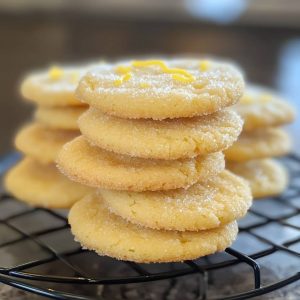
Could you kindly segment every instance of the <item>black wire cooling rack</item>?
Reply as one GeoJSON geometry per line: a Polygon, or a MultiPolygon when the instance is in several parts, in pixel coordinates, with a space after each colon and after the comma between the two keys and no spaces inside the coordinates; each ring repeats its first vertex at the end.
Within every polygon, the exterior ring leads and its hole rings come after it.
{"type": "MultiPolygon", "coordinates": [[[[237,241],[223,252],[205,257],[195,261],[186,261],[182,263],[164,264],[139,264],[116,260],[106,257],[101,257],[92,252],[80,248],[71,235],[64,211],[54,211],[29,207],[17,201],[2,190],[0,198],[0,282],[38,295],[56,299],[210,299],[245,299],[258,296],[262,299],[300,299],[300,293],[300,156],[290,155],[282,160],[289,170],[291,182],[289,187],[282,196],[256,201],[246,217],[239,222],[240,231],[237,241]],[[271,298],[266,295],[273,292],[271,298]]],[[[17,154],[12,154],[0,160],[0,173],[2,173],[19,158],[17,154]]]]}

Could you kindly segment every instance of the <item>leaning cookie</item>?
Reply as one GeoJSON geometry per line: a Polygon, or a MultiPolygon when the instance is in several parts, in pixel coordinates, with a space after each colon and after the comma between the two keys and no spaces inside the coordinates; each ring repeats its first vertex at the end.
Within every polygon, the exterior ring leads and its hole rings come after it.
{"type": "Polygon", "coordinates": [[[36,159],[37,160],[42,163],[53,163],[56,158],[58,153],[64,144],[71,140],[80,134],[78,130],[66,130],[52,129],[37,123],[33,123],[23,127],[17,135],[15,141],[16,148],[25,154],[36,159]]]}
{"type": "Polygon", "coordinates": [[[244,84],[241,72],[231,64],[212,60],[184,59],[166,59],[160,60],[127,61],[102,68],[97,68],[87,73],[80,82],[76,92],[79,99],[85,103],[98,108],[103,112],[112,115],[125,118],[149,118],[159,120],[169,118],[190,117],[210,114],[236,103],[243,94],[244,84]]]}
{"type": "Polygon", "coordinates": [[[224,159],[222,153],[214,153],[204,156],[199,156],[190,159],[174,160],[159,160],[143,159],[134,157],[119,155],[112,152],[106,151],[98,147],[90,145],[84,137],[81,136],[64,145],[58,156],[57,163],[60,170],[71,179],[80,183],[93,187],[117,190],[142,191],[151,190],[166,190],[178,188],[186,188],[198,181],[206,181],[220,172],[224,169],[224,159]]]}
{"type": "Polygon", "coordinates": [[[50,208],[69,208],[78,200],[92,191],[92,189],[82,185],[75,183],[71,181],[61,174],[53,164],[43,165],[30,158],[25,158],[9,171],[5,178],[5,185],[7,190],[18,199],[34,206],[50,208]]]}
{"type": "Polygon", "coordinates": [[[241,98],[240,102],[233,107],[243,119],[244,121],[243,131],[251,131],[268,127],[273,127],[283,125],[289,123],[293,121],[295,117],[295,112],[294,108],[289,105],[287,101],[282,98],[278,95],[268,89],[254,85],[251,85],[246,88],[245,95],[241,98]]]}
{"type": "Polygon", "coordinates": [[[145,192],[140,193],[132,192],[106,190],[100,189],[98,192],[105,206],[112,212],[133,223],[149,228],[161,230],[193,231],[206,230],[222,226],[244,216],[251,205],[252,201],[252,195],[248,183],[244,180],[228,171],[224,171],[214,177],[206,183],[197,183],[186,189],[180,189],[167,191],[145,192]]]}
{"type": "Polygon", "coordinates": [[[100,255],[107,255],[118,259],[143,263],[160,262],[169,262],[182,261],[190,259],[194,259],[220,251],[231,245],[237,235],[238,230],[236,222],[233,222],[215,229],[197,232],[160,231],[142,227],[132,224],[115,215],[110,213],[103,205],[97,196],[90,195],[78,202],[71,208],[69,216],[69,222],[71,226],[71,230],[77,240],[85,248],[96,251],[100,255]]]}
{"type": "Polygon", "coordinates": [[[263,159],[259,160],[254,160],[242,163],[236,163],[232,162],[227,164],[227,167],[234,173],[247,179],[250,185],[252,192],[254,198],[258,198],[272,196],[280,194],[284,191],[288,184],[288,176],[287,172],[283,166],[278,162],[272,159],[263,159]]]}
{"type": "Polygon", "coordinates": [[[291,150],[292,146],[290,137],[284,130],[277,128],[268,128],[255,131],[242,133],[238,140],[231,147],[224,151],[225,156],[228,161],[244,162],[245,161],[270,157],[282,156],[288,154],[291,150]]]}
{"type": "Polygon", "coordinates": [[[57,129],[72,130],[78,130],[78,126],[77,121],[80,115],[84,113],[84,111],[88,108],[84,107],[43,107],[41,106],[36,109],[35,116],[36,121],[42,124],[51,128],[57,129]]]}
{"type": "Polygon", "coordinates": [[[21,84],[21,95],[27,100],[42,106],[51,106],[49,107],[58,106],[80,106],[84,105],[75,97],[75,90],[81,77],[91,68],[96,66],[93,64],[88,64],[84,66],[53,66],[47,70],[43,70],[31,73],[26,76],[21,84]]]}
{"type": "Polygon", "coordinates": [[[136,120],[131,120],[108,116],[94,108],[91,108],[78,119],[78,124],[82,134],[94,144],[104,149],[118,153],[137,157],[170,160],[192,157],[199,155],[205,155],[214,152],[222,151],[232,145],[237,139],[242,129],[242,120],[236,113],[228,109],[206,116],[190,118],[171,119],[159,121],[142,119],[136,120]]]}

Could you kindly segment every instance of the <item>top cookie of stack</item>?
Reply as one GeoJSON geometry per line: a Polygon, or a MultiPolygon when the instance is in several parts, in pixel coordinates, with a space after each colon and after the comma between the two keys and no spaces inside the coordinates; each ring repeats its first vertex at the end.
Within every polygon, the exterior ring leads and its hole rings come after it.
{"type": "Polygon", "coordinates": [[[251,193],[246,182],[224,169],[223,150],[231,146],[237,139],[242,129],[242,120],[236,113],[226,107],[237,102],[243,93],[244,84],[242,76],[234,66],[222,62],[176,59],[171,60],[152,60],[123,62],[90,71],[82,78],[77,89],[77,94],[80,100],[91,106],[79,119],[78,123],[82,135],[65,145],[58,156],[58,166],[62,172],[77,182],[98,188],[97,193],[78,202],[71,209],[69,219],[73,234],[86,247],[117,258],[143,262],[164,262],[191,259],[225,249],[234,239],[237,233],[237,226],[235,220],[243,216],[251,204],[251,193]]]}

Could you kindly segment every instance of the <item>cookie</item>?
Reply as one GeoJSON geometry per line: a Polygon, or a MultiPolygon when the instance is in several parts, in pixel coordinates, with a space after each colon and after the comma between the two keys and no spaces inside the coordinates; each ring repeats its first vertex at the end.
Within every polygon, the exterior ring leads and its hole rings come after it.
{"type": "Polygon", "coordinates": [[[9,171],[5,178],[5,185],[7,190],[14,196],[20,200],[34,206],[50,208],[69,208],[74,203],[92,191],[92,189],[82,185],[72,182],[60,173],[57,169],[54,164],[43,165],[30,158],[26,158],[21,161],[9,171]]]}
{"type": "Polygon", "coordinates": [[[278,128],[268,128],[257,131],[242,133],[238,140],[231,147],[224,151],[226,160],[233,161],[242,162],[250,160],[271,157],[286,155],[290,152],[292,147],[290,138],[287,133],[283,130],[278,128]]]}
{"type": "Polygon", "coordinates": [[[79,135],[79,131],[75,131],[52,129],[48,128],[40,124],[32,123],[22,128],[16,137],[15,142],[16,148],[25,154],[36,159],[37,160],[42,163],[49,163],[54,162],[59,151],[63,145],[74,138],[79,135]]]}
{"type": "Polygon", "coordinates": [[[243,131],[252,131],[258,129],[262,129],[268,127],[273,127],[283,125],[292,122],[295,118],[295,112],[293,108],[283,99],[278,95],[268,89],[253,85],[247,87],[244,95],[241,99],[239,103],[234,106],[234,108],[243,119],[244,123],[243,131]]]}
{"type": "Polygon", "coordinates": [[[85,107],[38,107],[35,113],[35,119],[40,123],[51,128],[58,129],[74,130],[78,130],[78,126],[77,121],[79,117],[86,109],[85,107]]]}
{"type": "Polygon", "coordinates": [[[204,181],[220,172],[224,169],[223,153],[214,153],[203,157],[199,156],[191,159],[179,160],[149,160],[127,156],[119,155],[112,152],[106,151],[98,147],[90,145],[84,137],[81,136],[64,145],[58,156],[57,160],[59,169],[67,176],[74,181],[94,187],[117,190],[141,191],[150,190],[166,190],[178,188],[187,187],[198,181],[204,181]]]}
{"type": "Polygon", "coordinates": [[[80,106],[84,105],[75,96],[75,90],[81,77],[91,68],[95,67],[95,65],[87,65],[85,66],[55,66],[48,68],[50,69],[31,73],[25,77],[21,85],[21,93],[24,98],[39,105],[44,106],[80,106]]]}
{"type": "Polygon", "coordinates": [[[283,166],[278,162],[272,159],[261,159],[259,160],[254,160],[242,163],[236,163],[232,162],[227,164],[227,166],[232,172],[247,179],[250,185],[252,192],[254,198],[266,197],[280,194],[284,191],[288,184],[288,176],[287,172],[283,166]]]}
{"type": "Polygon", "coordinates": [[[223,150],[231,146],[234,141],[236,141],[242,129],[242,120],[236,113],[230,110],[226,110],[218,112],[212,115],[199,117],[157,121],[147,119],[131,120],[108,116],[93,108],[91,108],[79,118],[78,123],[80,129],[83,135],[89,139],[92,143],[100,147],[114,152],[137,157],[170,160],[184,158],[193,157],[223,150]]]}
{"type": "Polygon", "coordinates": [[[103,200],[104,205],[112,212],[121,217],[135,224],[154,229],[158,229],[184,231],[195,231],[211,229],[224,225],[244,216],[252,203],[252,195],[248,183],[244,180],[228,171],[224,171],[205,183],[197,183],[186,189],[179,189],[167,191],[145,192],[140,193],[132,192],[106,190],[100,189],[99,194],[103,200]]]}
{"type": "Polygon", "coordinates": [[[194,259],[223,250],[230,245],[236,237],[238,229],[235,221],[227,225],[206,231],[196,232],[160,231],[142,227],[132,224],[111,213],[106,209],[97,196],[90,195],[78,202],[70,209],[69,220],[72,232],[83,247],[95,251],[100,255],[107,255],[119,259],[144,263],[157,262],[169,262],[182,261],[190,259],[194,259]]]}
{"type": "Polygon", "coordinates": [[[107,68],[95,69],[87,73],[80,82],[76,92],[78,98],[82,101],[98,108],[103,112],[112,115],[125,118],[149,118],[157,120],[169,118],[190,117],[211,114],[225,107],[236,103],[243,94],[244,84],[242,75],[236,67],[228,63],[195,59],[168,59],[164,60],[154,60],[128,61],[108,66],[107,68]]]}

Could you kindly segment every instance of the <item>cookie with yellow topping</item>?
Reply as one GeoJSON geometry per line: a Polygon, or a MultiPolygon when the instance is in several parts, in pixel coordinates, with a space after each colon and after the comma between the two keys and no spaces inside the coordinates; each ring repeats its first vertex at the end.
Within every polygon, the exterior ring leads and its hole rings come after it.
{"type": "Polygon", "coordinates": [[[295,117],[295,111],[293,107],[285,100],[275,93],[266,88],[261,87],[254,85],[249,85],[246,89],[244,96],[241,99],[239,103],[234,106],[234,108],[244,120],[244,124],[243,131],[251,131],[262,128],[278,126],[283,125],[289,123],[293,121],[295,117]]]}
{"type": "Polygon", "coordinates": [[[254,198],[258,198],[272,196],[277,195],[283,192],[286,188],[288,184],[288,176],[287,172],[283,166],[278,162],[272,159],[262,159],[258,160],[254,160],[242,163],[237,163],[231,162],[226,165],[230,170],[236,174],[245,178],[249,182],[252,192],[254,198]]]}
{"type": "Polygon", "coordinates": [[[167,59],[161,60],[128,61],[112,65],[104,69],[95,69],[87,73],[80,82],[76,92],[79,99],[84,102],[99,109],[103,112],[112,115],[125,118],[149,118],[159,120],[169,118],[190,117],[210,114],[237,102],[243,93],[244,83],[241,72],[232,64],[210,60],[186,59],[167,59]]]}
{"type": "Polygon", "coordinates": [[[54,164],[43,165],[30,158],[25,158],[9,171],[5,178],[5,185],[7,190],[18,199],[34,206],[50,208],[69,208],[77,201],[92,191],[92,189],[90,188],[71,181],[61,174],[57,169],[54,164]]]}
{"type": "Polygon", "coordinates": [[[77,121],[79,117],[86,109],[86,107],[79,107],[81,106],[75,107],[47,107],[41,106],[36,109],[35,115],[35,119],[40,123],[51,128],[57,129],[74,130],[78,130],[78,126],[77,121]]]}
{"type": "Polygon", "coordinates": [[[15,141],[16,148],[25,154],[36,159],[37,160],[42,163],[49,163],[54,162],[59,151],[63,145],[74,138],[80,134],[78,130],[77,131],[53,129],[49,128],[37,123],[33,123],[23,127],[17,135],[15,141]]]}
{"type": "Polygon", "coordinates": [[[100,189],[99,194],[105,206],[112,212],[133,223],[149,228],[161,230],[195,231],[212,229],[231,222],[244,216],[251,205],[252,201],[251,191],[247,182],[241,178],[226,170],[215,176],[205,183],[197,183],[186,189],[179,189],[167,191],[145,192],[139,193],[133,192],[106,190],[100,189]]]}
{"type": "Polygon", "coordinates": [[[75,97],[75,90],[81,77],[91,68],[96,65],[87,65],[78,67],[66,66],[55,66],[51,67],[47,70],[42,70],[28,74],[24,79],[21,85],[21,94],[25,99],[42,106],[80,106],[84,105],[75,97]]]}
{"type": "Polygon", "coordinates": [[[226,159],[230,161],[242,162],[250,160],[271,157],[282,156],[287,154],[291,151],[292,145],[291,140],[288,134],[283,130],[279,128],[267,128],[259,130],[248,132],[243,132],[237,141],[230,147],[224,151],[226,159]]]}
{"type": "Polygon", "coordinates": [[[174,160],[175,159],[194,157],[198,155],[205,155],[214,152],[221,151],[231,146],[234,141],[236,141],[242,129],[242,120],[236,113],[230,110],[225,110],[206,116],[187,118],[160,120],[162,121],[147,119],[126,119],[105,115],[98,109],[92,107],[80,117],[78,121],[79,127],[83,135],[96,145],[107,150],[127,155],[145,158],[174,160]]]}
{"type": "Polygon", "coordinates": [[[194,259],[220,251],[231,245],[237,235],[238,229],[235,221],[226,225],[213,229],[205,231],[195,232],[186,231],[186,232],[155,230],[134,225],[111,213],[106,209],[99,198],[94,195],[89,195],[77,203],[71,208],[69,216],[69,222],[71,226],[71,231],[75,236],[76,240],[80,242],[83,247],[94,251],[101,255],[106,255],[123,260],[145,263],[156,262],[169,262],[182,261],[190,259],[194,259]]]}
{"type": "Polygon", "coordinates": [[[117,190],[142,191],[151,190],[166,190],[178,188],[186,188],[198,181],[207,181],[207,179],[213,177],[224,169],[224,159],[222,153],[214,153],[204,156],[199,156],[190,159],[172,160],[163,160],[145,159],[127,156],[122,155],[107,151],[95,146],[90,145],[84,137],[81,136],[64,145],[58,156],[57,162],[60,170],[71,179],[80,183],[93,187],[117,190]]]}

